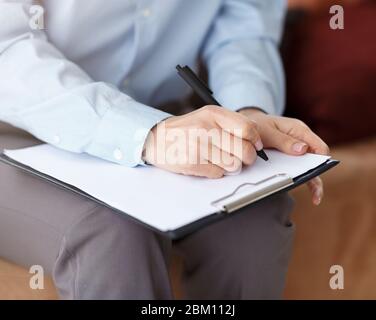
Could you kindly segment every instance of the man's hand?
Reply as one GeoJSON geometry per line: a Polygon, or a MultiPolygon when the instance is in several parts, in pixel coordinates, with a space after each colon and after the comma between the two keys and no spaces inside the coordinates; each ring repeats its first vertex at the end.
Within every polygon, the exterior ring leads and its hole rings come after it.
{"type": "MultiPolygon", "coordinates": [[[[301,155],[307,152],[326,155],[329,153],[329,148],[316,134],[312,132],[306,124],[299,120],[291,118],[268,115],[261,111],[255,108],[246,108],[239,111],[239,112],[255,122],[265,148],[274,148],[291,155],[301,155]]],[[[323,196],[323,185],[322,181],[318,176],[307,183],[307,184],[312,194],[312,200],[315,205],[319,205],[323,196]]]]}
{"type": "Polygon", "coordinates": [[[263,146],[255,123],[241,114],[216,106],[206,106],[185,115],[170,117],[153,128],[150,133],[145,143],[143,157],[146,162],[166,170],[187,175],[201,176],[211,178],[220,178],[227,172],[236,172],[241,170],[242,163],[249,165],[256,160],[256,150],[261,150],[263,146]]]}

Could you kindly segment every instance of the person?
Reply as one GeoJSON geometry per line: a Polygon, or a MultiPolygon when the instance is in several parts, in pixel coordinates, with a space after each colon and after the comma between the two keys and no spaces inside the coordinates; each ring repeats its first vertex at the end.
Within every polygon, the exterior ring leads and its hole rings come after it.
{"type": "MultiPolygon", "coordinates": [[[[284,103],[284,80],[278,49],[286,6],[283,0],[163,0],[62,1],[13,1],[1,0],[0,5],[0,119],[2,123],[0,148],[19,148],[44,142],[72,152],[85,153],[124,166],[154,165],[176,173],[216,178],[255,161],[256,151],[262,148],[275,148],[294,156],[308,152],[328,154],[328,146],[300,120],[281,117],[284,103]],[[155,152],[166,154],[169,147],[153,138],[159,135],[164,139],[174,130],[186,132],[189,128],[226,131],[240,129],[241,135],[230,134],[231,144],[211,140],[210,145],[219,149],[220,158],[207,153],[206,162],[188,163],[158,162],[155,152]],[[208,69],[210,85],[217,99],[225,108],[212,105],[186,111],[182,102],[189,91],[185,83],[176,77],[176,64],[195,66],[199,57],[208,69]],[[240,148],[232,148],[237,142],[240,148]]],[[[287,194],[274,196],[244,209],[242,213],[207,227],[179,241],[174,242],[89,200],[51,185],[4,164],[0,164],[0,256],[25,266],[36,264],[52,275],[60,297],[64,299],[169,299],[173,297],[169,280],[168,267],[172,249],[182,256],[184,268],[182,279],[187,297],[198,299],[274,299],[282,296],[294,231],[289,216],[293,203],[287,194]]],[[[322,180],[315,179],[308,183],[314,204],[320,203],[323,193],[322,180]]]]}

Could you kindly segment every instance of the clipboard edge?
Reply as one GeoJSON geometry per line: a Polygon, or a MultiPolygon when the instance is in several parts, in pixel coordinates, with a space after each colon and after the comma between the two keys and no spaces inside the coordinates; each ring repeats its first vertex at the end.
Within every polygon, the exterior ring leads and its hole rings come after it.
{"type": "Polygon", "coordinates": [[[95,202],[98,204],[108,208],[112,210],[117,214],[124,216],[128,219],[130,219],[134,222],[140,224],[145,227],[164,236],[169,235],[169,231],[163,231],[156,228],[132,216],[125,212],[113,207],[110,205],[94,197],[78,188],[74,186],[59,180],[51,176],[41,172],[33,168],[15,160],[7,156],[2,150],[0,154],[0,161],[6,164],[21,170],[27,174],[28,174],[43,180],[63,190],[72,192],[95,202]]]}
{"type": "Polygon", "coordinates": [[[230,213],[223,212],[221,211],[215,212],[205,217],[195,221],[180,228],[173,230],[168,231],[169,237],[176,240],[181,239],[206,226],[211,225],[211,224],[233,216],[234,215],[242,213],[244,209],[251,205],[267,199],[270,196],[274,196],[282,193],[287,192],[316,177],[324,173],[339,164],[341,161],[333,159],[329,159],[317,167],[316,167],[298,176],[293,179],[294,183],[286,188],[279,190],[266,197],[261,198],[234,212],[230,213]]]}
{"type": "Polygon", "coordinates": [[[294,183],[265,197],[260,198],[240,209],[229,214],[229,213],[220,211],[211,213],[207,216],[188,224],[173,230],[163,231],[153,227],[124,212],[109,205],[108,204],[73,186],[32,168],[9,157],[1,149],[0,157],[0,161],[46,181],[64,190],[68,190],[82,196],[110,209],[117,213],[122,215],[143,226],[158,233],[169,237],[172,241],[177,241],[184,238],[189,235],[202,228],[216,222],[240,213],[250,205],[266,199],[270,196],[274,196],[283,192],[287,192],[295,188],[317,176],[318,176],[339,164],[340,160],[330,159],[318,166],[308,171],[297,177],[293,178],[294,183]]]}

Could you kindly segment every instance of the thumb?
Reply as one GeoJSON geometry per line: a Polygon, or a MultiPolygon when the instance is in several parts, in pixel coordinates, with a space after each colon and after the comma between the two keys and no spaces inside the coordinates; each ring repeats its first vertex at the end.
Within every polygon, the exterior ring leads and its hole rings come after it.
{"type": "Polygon", "coordinates": [[[273,135],[272,141],[270,141],[270,146],[278,150],[287,154],[294,155],[301,155],[306,153],[308,149],[308,145],[304,142],[301,141],[281,132],[276,131],[273,135]]]}

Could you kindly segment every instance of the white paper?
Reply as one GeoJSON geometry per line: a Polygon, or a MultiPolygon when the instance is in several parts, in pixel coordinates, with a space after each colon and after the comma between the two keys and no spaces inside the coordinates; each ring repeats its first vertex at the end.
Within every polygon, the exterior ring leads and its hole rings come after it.
{"type": "Polygon", "coordinates": [[[266,150],[270,161],[265,161],[259,158],[252,167],[245,167],[239,175],[229,176],[214,180],[196,177],[190,177],[167,172],[151,166],[130,168],[109,162],[84,154],[74,154],[45,144],[38,146],[15,150],[5,150],[5,154],[9,157],[36,170],[76,187],[111,206],[124,212],[133,217],[162,231],[173,230],[211,214],[217,210],[210,203],[231,193],[240,185],[246,183],[254,183],[279,173],[284,173],[294,178],[322,164],[331,157],[311,154],[300,156],[290,156],[274,150],[266,150]]]}

